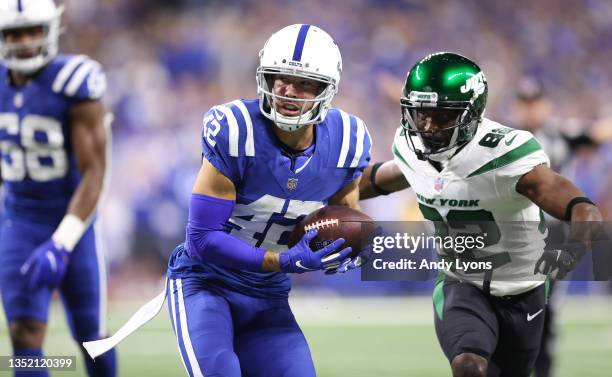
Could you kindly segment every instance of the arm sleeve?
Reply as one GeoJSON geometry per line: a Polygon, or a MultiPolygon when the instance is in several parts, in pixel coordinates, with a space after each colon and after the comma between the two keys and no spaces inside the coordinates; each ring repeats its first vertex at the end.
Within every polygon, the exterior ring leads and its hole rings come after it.
{"type": "Polygon", "coordinates": [[[222,199],[204,195],[192,194],[189,209],[189,218],[186,233],[186,249],[190,258],[203,262],[210,263],[230,268],[253,271],[262,271],[262,265],[266,251],[234,237],[227,233],[227,223],[234,207],[235,201],[222,199]]]}

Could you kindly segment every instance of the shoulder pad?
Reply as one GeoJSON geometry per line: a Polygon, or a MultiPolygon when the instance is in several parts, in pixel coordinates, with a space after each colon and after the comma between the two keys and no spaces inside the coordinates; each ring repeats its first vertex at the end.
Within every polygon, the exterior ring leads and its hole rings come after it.
{"type": "Polygon", "coordinates": [[[368,166],[371,156],[372,141],[366,125],[361,119],[336,108],[332,108],[327,115],[325,121],[330,137],[330,163],[338,168],[357,168],[362,169],[368,166]]]}
{"type": "Polygon", "coordinates": [[[477,150],[479,165],[467,176],[469,177],[481,174],[491,170],[498,170],[499,174],[506,175],[511,175],[520,174],[529,168],[539,164],[548,164],[548,158],[536,138],[528,131],[515,129],[503,126],[490,120],[482,132],[478,132],[474,141],[477,143],[477,149],[471,152],[473,153],[477,150]]]}
{"type": "Polygon", "coordinates": [[[242,100],[238,100],[213,107],[204,115],[202,131],[202,155],[223,174],[237,185],[243,172],[243,163],[238,161],[245,157],[251,157],[255,155],[255,148],[252,117],[242,100]]]}
{"type": "Polygon", "coordinates": [[[415,170],[407,160],[416,159],[414,152],[409,148],[406,142],[404,135],[406,131],[400,126],[396,130],[394,136],[393,143],[391,147],[391,151],[397,164],[402,168],[407,168],[411,170],[415,170]]]}
{"type": "Polygon", "coordinates": [[[500,124],[489,120],[485,120],[475,136],[475,140],[479,147],[483,149],[483,151],[493,152],[495,154],[502,154],[531,139],[533,136],[530,132],[509,127],[500,124]]]}
{"type": "Polygon", "coordinates": [[[95,100],[100,99],[106,90],[106,77],[100,64],[94,60],[84,55],[58,55],[47,67],[44,74],[47,75],[52,91],[72,99],[79,100],[95,100]]]}
{"type": "Polygon", "coordinates": [[[236,100],[225,104],[212,107],[204,116],[202,133],[203,141],[232,157],[246,156],[251,157],[255,155],[255,146],[253,132],[253,123],[251,115],[249,111],[242,100],[236,100]]]}

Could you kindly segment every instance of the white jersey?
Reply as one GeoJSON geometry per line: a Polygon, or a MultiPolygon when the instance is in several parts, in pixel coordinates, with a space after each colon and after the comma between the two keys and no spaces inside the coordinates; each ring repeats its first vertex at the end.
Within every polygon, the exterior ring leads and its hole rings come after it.
{"type": "MultiPolygon", "coordinates": [[[[460,260],[492,261],[494,268],[491,276],[480,271],[468,271],[457,269],[453,271],[444,271],[447,275],[457,279],[469,281],[483,289],[485,280],[491,280],[490,293],[497,296],[520,294],[538,286],[544,282],[544,276],[533,276],[535,263],[542,253],[545,245],[546,230],[541,210],[527,198],[516,192],[516,185],[519,179],[539,164],[549,165],[549,160],[538,142],[530,132],[507,127],[484,118],[472,140],[447,162],[442,171],[438,172],[428,161],[419,160],[407,141],[403,129],[399,127],[392,147],[396,162],[415,192],[424,217],[435,222],[437,230],[451,234],[466,233],[483,235],[485,242],[485,248],[455,254],[460,260]]],[[[450,254],[448,250],[437,250],[441,256],[446,257],[450,254]]],[[[413,136],[416,148],[420,148],[420,140],[413,136]]]]}

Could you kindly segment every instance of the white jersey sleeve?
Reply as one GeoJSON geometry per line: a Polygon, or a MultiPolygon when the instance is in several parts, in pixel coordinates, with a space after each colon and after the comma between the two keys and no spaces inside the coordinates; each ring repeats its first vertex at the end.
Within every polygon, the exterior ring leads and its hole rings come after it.
{"type": "Polygon", "coordinates": [[[548,157],[542,148],[538,140],[528,131],[516,130],[507,135],[502,147],[501,155],[497,160],[501,167],[497,169],[495,176],[495,185],[501,197],[514,197],[519,195],[516,190],[516,186],[521,177],[533,170],[537,165],[543,165],[550,166],[550,162],[548,157]]]}

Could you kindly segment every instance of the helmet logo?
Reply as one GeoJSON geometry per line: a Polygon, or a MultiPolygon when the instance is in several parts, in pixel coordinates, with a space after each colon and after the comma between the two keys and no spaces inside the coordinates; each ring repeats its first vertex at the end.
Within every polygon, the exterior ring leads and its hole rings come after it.
{"type": "Polygon", "coordinates": [[[461,93],[466,93],[473,90],[475,96],[478,96],[484,93],[485,87],[485,79],[484,74],[482,71],[477,74],[467,79],[464,85],[460,87],[461,93]]]}
{"type": "Polygon", "coordinates": [[[429,92],[411,91],[409,95],[409,101],[413,103],[418,102],[425,102],[429,103],[436,104],[438,100],[438,93],[436,92],[429,92]]]}

